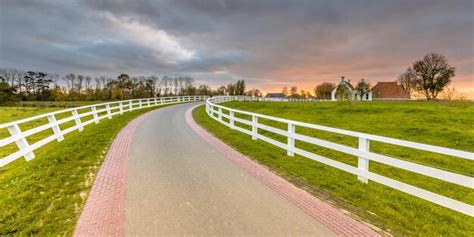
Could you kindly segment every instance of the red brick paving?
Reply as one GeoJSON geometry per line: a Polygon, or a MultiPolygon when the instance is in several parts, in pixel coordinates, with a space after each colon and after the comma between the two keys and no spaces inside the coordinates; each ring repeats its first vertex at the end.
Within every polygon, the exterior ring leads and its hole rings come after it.
{"type": "Polygon", "coordinates": [[[128,158],[129,149],[134,132],[141,122],[145,120],[148,115],[148,113],[135,119],[122,129],[113,142],[97,175],[83,211],[77,224],[74,234],[76,236],[124,236],[125,230],[125,196],[127,172],[128,158]]]}
{"type": "Polygon", "coordinates": [[[222,153],[236,164],[258,179],[264,184],[302,210],[319,222],[331,229],[338,235],[343,236],[379,236],[379,234],[364,224],[355,220],[337,209],[318,199],[301,189],[295,186],[262,166],[239,153],[221,141],[210,134],[198,125],[197,125],[192,116],[192,108],[186,111],[185,119],[189,126],[202,138],[217,150],[222,153]]]}

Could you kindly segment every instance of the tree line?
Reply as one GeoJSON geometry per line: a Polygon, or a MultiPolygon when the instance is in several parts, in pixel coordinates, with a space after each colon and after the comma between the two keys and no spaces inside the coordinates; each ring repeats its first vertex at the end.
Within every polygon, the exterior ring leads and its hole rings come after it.
{"type": "Polygon", "coordinates": [[[57,74],[52,74],[43,72],[25,71],[14,69],[0,69],[0,104],[3,104],[15,101],[75,101],[120,100],[151,97],[169,96],[212,95],[262,95],[258,89],[253,89],[246,92],[245,80],[243,80],[213,89],[207,85],[195,85],[194,79],[190,77],[152,76],[147,76],[131,77],[123,72],[114,79],[105,77],[99,77],[93,78],[89,76],[79,75],[71,73],[61,77],[57,74]]]}
{"type": "MultiPolygon", "coordinates": [[[[115,79],[104,77],[93,78],[89,76],[70,74],[61,77],[57,74],[33,71],[26,71],[14,69],[0,69],[0,104],[21,100],[44,101],[75,101],[84,100],[88,101],[101,100],[119,100],[159,96],[211,95],[236,95],[263,96],[259,89],[246,90],[246,85],[244,79],[213,90],[209,85],[196,85],[192,77],[148,76],[131,77],[123,72],[115,79]]],[[[416,61],[403,73],[397,79],[402,88],[411,96],[415,94],[422,95],[428,100],[437,99],[442,92],[453,94],[456,90],[447,88],[455,74],[455,68],[449,65],[446,58],[442,55],[432,53],[425,56],[421,59],[416,61]]],[[[296,86],[284,87],[282,91],[285,97],[296,98],[307,98],[330,99],[332,90],[336,89],[336,83],[324,82],[315,87],[313,91],[314,95],[309,91],[299,90],[296,86]]],[[[370,85],[362,79],[354,88],[362,95],[370,89],[370,85]]],[[[341,87],[337,94],[344,95],[345,88],[341,87]]]]}

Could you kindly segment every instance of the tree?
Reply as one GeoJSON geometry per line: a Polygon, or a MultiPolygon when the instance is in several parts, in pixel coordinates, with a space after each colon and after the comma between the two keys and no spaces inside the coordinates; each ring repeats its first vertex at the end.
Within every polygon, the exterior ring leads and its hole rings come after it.
{"type": "Polygon", "coordinates": [[[196,93],[198,95],[210,95],[211,91],[211,88],[209,86],[205,85],[200,85],[197,90],[196,93]]]}
{"type": "Polygon", "coordinates": [[[431,53],[432,54],[425,55],[424,58],[413,63],[412,67],[413,71],[415,90],[416,90],[424,94],[427,100],[431,100],[436,99],[439,93],[451,82],[451,78],[455,76],[455,68],[449,65],[446,58],[442,55],[431,53]]]}
{"type": "Polygon", "coordinates": [[[306,98],[306,90],[305,92],[302,88],[300,91],[300,95],[302,99],[303,97],[303,99],[306,98]]]}
{"type": "Polygon", "coordinates": [[[244,93],[248,96],[250,96],[261,97],[262,95],[262,94],[259,89],[252,89],[248,91],[246,92],[248,93],[244,93]]]}
{"type": "Polygon", "coordinates": [[[287,87],[283,87],[282,92],[286,98],[287,97],[290,95],[288,91],[288,88],[287,87]]]}
{"type": "Polygon", "coordinates": [[[18,96],[15,94],[16,90],[16,87],[14,86],[10,86],[3,77],[0,76],[1,80],[0,81],[0,105],[2,105],[10,103],[18,100],[18,96]]]}
{"type": "Polygon", "coordinates": [[[292,86],[290,89],[290,97],[295,98],[299,97],[298,96],[298,88],[296,86],[292,86]]]}
{"type": "Polygon", "coordinates": [[[149,78],[145,80],[145,89],[147,97],[154,97],[156,88],[155,84],[156,82],[153,78],[149,78]]]}
{"type": "Polygon", "coordinates": [[[236,95],[237,90],[236,85],[235,85],[232,83],[230,83],[229,85],[228,83],[227,90],[228,95],[236,95]]]}
{"type": "Polygon", "coordinates": [[[238,80],[235,86],[236,88],[236,95],[244,95],[246,86],[245,85],[245,81],[243,80],[238,80]]]}
{"type": "Polygon", "coordinates": [[[317,98],[322,99],[331,99],[331,93],[336,87],[335,83],[325,82],[316,87],[314,91],[317,98]]]}
{"type": "Polygon", "coordinates": [[[24,77],[25,87],[27,95],[28,95],[28,99],[33,100],[50,100],[51,98],[51,94],[49,88],[50,83],[54,81],[48,77],[46,73],[40,72],[38,72],[28,71],[24,77]]]}
{"type": "Polygon", "coordinates": [[[415,73],[413,69],[411,68],[407,68],[405,72],[400,75],[399,76],[397,80],[398,80],[398,82],[404,91],[407,92],[410,97],[411,97],[415,87],[415,73]]]}
{"type": "Polygon", "coordinates": [[[53,100],[56,101],[62,101],[66,99],[67,95],[65,91],[60,86],[56,85],[51,89],[51,95],[53,100]]]}
{"type": "Polygon", "coordinates": [[[344,84],[340,83],[336,90],[336,92],[337,100],[342,101],[347,101],[352,100],[352,96],[351,92],[348,87],[344,84]]]}
{"type": "Polygon", "coordinates": [[[362,100],[363,95],[370,91],[370,85],[362,78],[360,82],[357,84],[355,88],[359,95],[361,100],[362,100]]]}

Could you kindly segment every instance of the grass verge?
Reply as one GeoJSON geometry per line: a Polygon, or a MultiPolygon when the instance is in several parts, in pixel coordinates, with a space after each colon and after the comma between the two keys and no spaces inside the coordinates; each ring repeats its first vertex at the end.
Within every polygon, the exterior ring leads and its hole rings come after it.
{"type": "Polygon", "coordinates": [[[76,223],[80,215],[97,172],[111,143],[120,130],[130,121],[142,114],[161,107],[137,110],[114,117],[110,120],[104,119],[100,123],[87,126],[80,133],[76,131],[66,135],[65,140],[59,143],[55,142],[50,143],[35,152],[36,158],[28,162],[20,159],[0,169],[0,236],[9,235],[38,235],[43,236],[72,235],[76,223]]]}
{"type": "MultiPolygon", "coordinates": [[[[365,185],[357,181],[355,176],[300,156],[290,157],[286,156],[286,151],[259,140],[253,141],[248,135],[232,130],[209,117],[202,106],[195,110],[193,114],[196,121],[214,135],[243,154],[264,165],[289,181],[339,208],[347,210],[361,218],[395,235],[432,236],[474,236],[474,222],[472,218],[373,182],[365,185]]],[[[224,105],[231,107],[295,120],[400,138],[437,145],[472,151],[472,133],[473,109],[472,104],[462,105],[426,104],[387,102],[345,104],[325,103],[291,103],[231,102],[224,105]],[[438,138],[433,135],[443,135],[438,138]]],[[[370,170],[468,203],[474,205],[474,195],[471,189],[461,187],[372,162],[370,170]]],[[[474,172],[472,162],[460,159],[422,154],[413,150],[401,150],[397,147],[380,144],[372,144],[374,151],[404,159],[472,176],[474,172]]],[[[357,158],[300,142],[297,147],[356,166],[357,158]]],[[[334,141],[355,147],[357,143],[352,138],[301,129],[296,132],[334,141]]],[[[259,120],[259,122],[284,129],[283,125],[259,120]]],[[[277,135],[259,131],[266,136],[283,141],[277,135]]]]}

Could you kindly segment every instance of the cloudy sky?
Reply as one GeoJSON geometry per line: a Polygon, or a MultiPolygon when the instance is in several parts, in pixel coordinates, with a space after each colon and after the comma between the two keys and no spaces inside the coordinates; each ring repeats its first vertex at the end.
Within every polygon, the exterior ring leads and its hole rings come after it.
{"type": "Polygon", "coordinates": [[[397,1],[363,0],[358,1],[280,0],[187,0],[68,0],[35,1],[31,0],[0,0],[0,67],[47,71],[63,74],[71,72],[97,76],[114,76],[121,72],[137,75],[188,75],[213,86],[220,85],[239,79],[246,79],[249,88],[255,87],[267,91],[279,91],[284,86],[295,85],[304,89],[310,89],[324,81],[337,82],[343,74],[354,81],[363,78],[374,84],[378,81],[392,81],[414,61],[431,52],[443,54],[456,69],[454,84],[458,90],[474,94],[474,1],[401,0],[397,1]]]}

